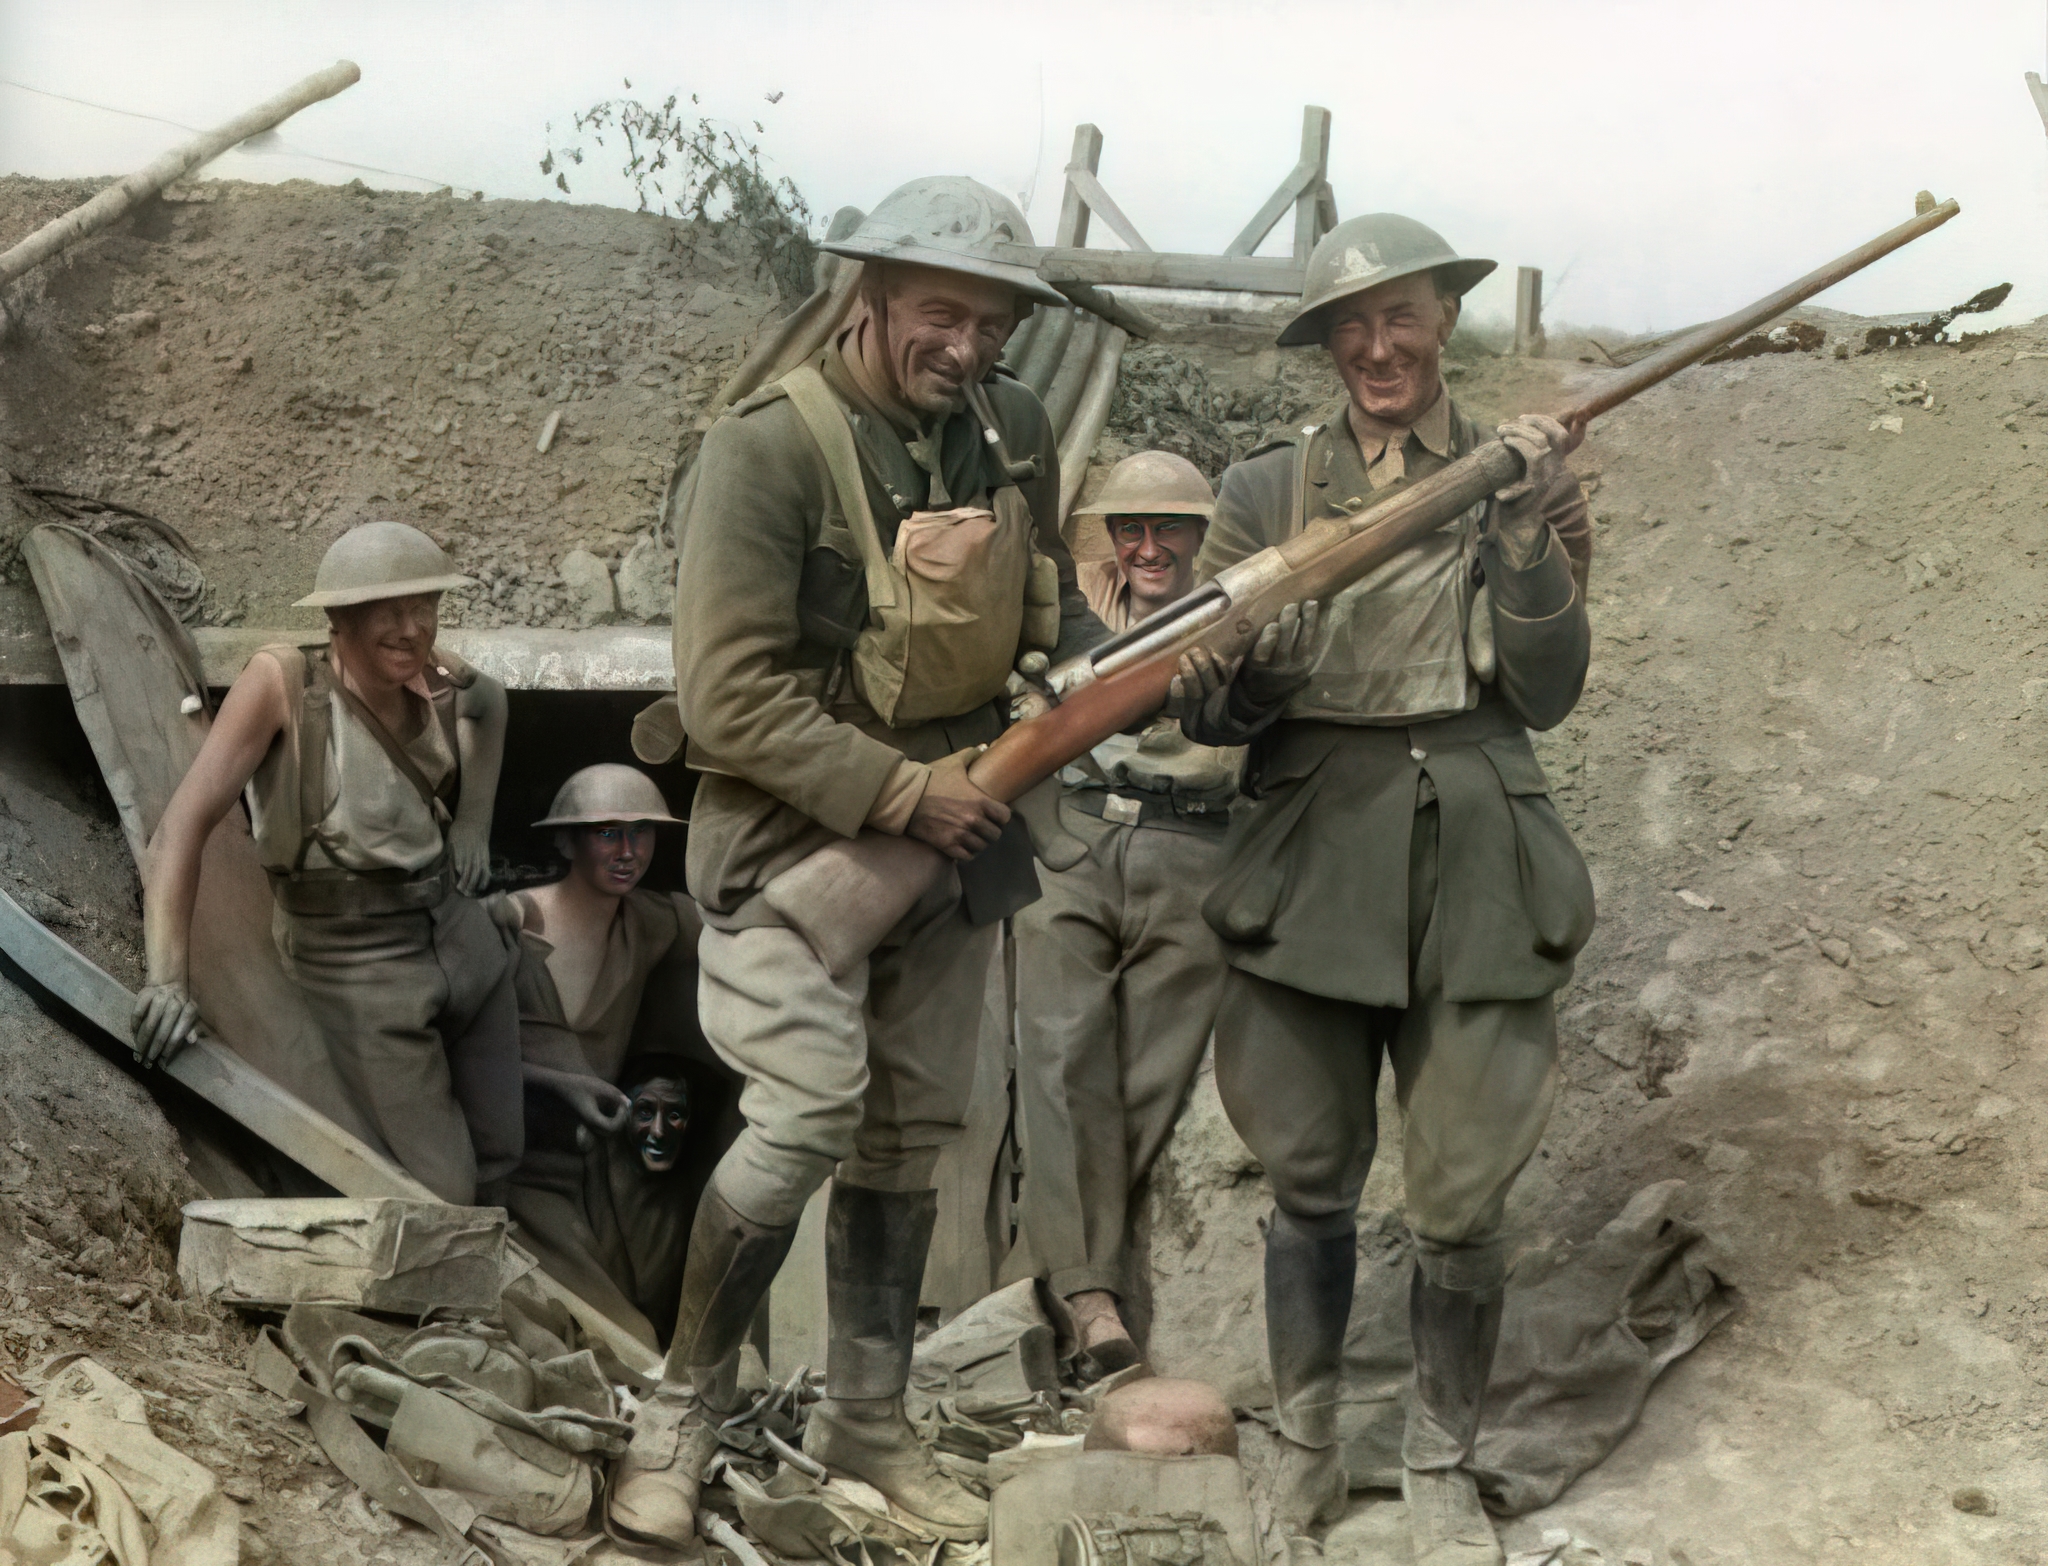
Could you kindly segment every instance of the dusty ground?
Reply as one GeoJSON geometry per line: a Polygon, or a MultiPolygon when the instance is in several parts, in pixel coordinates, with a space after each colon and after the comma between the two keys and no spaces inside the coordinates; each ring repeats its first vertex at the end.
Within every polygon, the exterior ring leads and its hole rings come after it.
{"type": "MultiPolygon", "coordinates": [[[[1662,1381],[1637,1432],[1551,1509],[1512,1525],[1517,1548],[1563,1527],[1609,1563],[2018,1562],[2045,1560],[2048,1291],[2038,1233],[2048,1222],[2048,1149],[2029,1109],[2043,1094],[2042,779],[2035,759],[2047,680],[2035,500],[2048,431],[2048,331],[2018,329],[1975,345],[1849,357],[1796,355],[1693,370],[1601,423],[1579,458],[1600,524],[1592,587],[1596,664],[1580,711],[1538,747],[1599,885],[1603,920],[1562,1003],[1566,1084],[1551,1135],[1516,1204],[1528,1236],[1583,1239],[1648,1181],[1684,1177],[1697,1219],[1718,1237],[1745,1308],[1662,1381]],[[1991,1513],[1956,1508],[1966,1486],[1986,1491],[1991,1513]]],[[[461,607],[476,622],[572,623],[592,609],[558,580],[574,548],[619,565],[647,530],[670,452],[764,318],[771,292],[720,240],[621,212],[288,187],[204,186],[52,272],[0,348],[0,461],[32,481],[122,498],[188,530],[212,581],[211,617],[281,625],[327,541],[372,510],[419,515],[493,588],[461,607]],[[543,458],[533,441],[558,406],[568,434],[543,458]]],[[[354,1530],[287,1432],[236,1379],[242,1330],[169,1299],[168,1214],[185,1193],[167,1133],[137,1089],[0,986],[1,1126],[0,1205],[0,1275],[13,1305],[0,1365],[78,1343],[122,1370],[181,1357],[221,1383],[168,1438],[256,1487],[259,1528],[295,1529],[292,1559],[406,1558],[415,1538],[354,1530]],[[141,1330],[118,1295],[133,1284],[154,1314],[141,1330]],[[260,1434],[212,1435],[239,1412],[260,1434]]],[[[1257,1179],[1204,1086],[1162,1177],[1153,1237],[1161,1356],[1255,1396],[1257,1179]]],[[[1102,458],[1154,438],[1214,463],[1315,404],[1329,383],[1316,364],[1220,333],[1138,355],[1102,458]]],[[[98,959],[133,977],[133,880],[89,783],[36,773],[18,733],[3,738],[7,883],[59,898],[98,959]],[[42,842],[96,844],[106,863],[34,858],[42,842]],[[63,800],[73,824],[37,826],[63,800]]],[[[1482,414],[1554,405],[1587,367],[1469,358],[1453,391],[1482,414]]],[[[1365,1499],[1329,1541],[1332,1560],[1400,1559],[1394,1506],[1365,1499]]],[[[0,245],[89,189],[0,180],[0,245]]],[[[0,616],[23,613],[18,562],[0,616]]]]}

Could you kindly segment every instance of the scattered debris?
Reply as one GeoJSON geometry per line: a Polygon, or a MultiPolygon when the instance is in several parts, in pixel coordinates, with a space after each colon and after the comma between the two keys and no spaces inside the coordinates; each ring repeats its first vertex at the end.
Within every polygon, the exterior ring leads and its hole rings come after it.
{"type": "Polygon", "coordinates": [[[1688,888],[1680,888],[1676,890],[1676,895],[1682,903],[1698,911],[1710,911],[1720,907],[1712,898],[1696,892],[1688,888]]]}
{"type": "Polygon", "coordinates": [[[2004,303],[2012,290],[2013,284],[2003,283],[1982,291],[1960,304],[1936,312],[1925,320],[1901,325],[1879,325],[1870,328],[1865,332],[1862,353],[1899,347],[1931,345],[1948,341],[1946,330],[1961,315],[1993,311],[2004,303]]]}
{"type": "Polygon", "coordinates": [[[1777,327],[1755,333],[1715,352],[1701,362],[1708,364],[1747,359],[1772,354],[1819,351],[1826,343],[1826,332],[1821,328],[1802,321],[1794,320],[1777,327]]]}

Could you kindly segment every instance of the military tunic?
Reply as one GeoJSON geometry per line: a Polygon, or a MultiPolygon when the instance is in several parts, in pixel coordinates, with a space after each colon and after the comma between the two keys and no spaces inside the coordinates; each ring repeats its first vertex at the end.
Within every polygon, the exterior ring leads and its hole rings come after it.
{"type": "MultiPolygon", "coordinates": [[[[747,1219],[771,1227],[796,1220],[808,1195],[845,1159],[844,1179],[880,1190],[925,1188],[940,1145],[960,1134],[971,1090],[983,988],[995,931],[963,916],[958,873],[950,872],[864,964],[836,980],[755,893],[772,877],[823,845],[868,829],[902,834],[921,795],[928,763],[997,737],[1004,719],[998,704],[896,729],[881,721],[839,671],[869,615],[861,552],[820,447],[779,385],[758,392],[712,428],[674,506],[680,554],[675,636],[678,700],[692,765],[703,773],[693,805],[687,864],[689,890],[705,913],[701,1022],[716,1051],[747,1079],[740,1105],[749,1125],[718,1168],[720,1195],[747,1219]]],[[[848,418],[869,504],[886,549],[912,512],[968,503],[1010,481],[971,410],[914,428],[864,398],[834,344],[817,365],[848,418]]],[[[1019,483],[1040,551],[1058,565],[1062,630],[1056,658],[1079,652],[1104,634],[1076,588],[1071,557],[1058,532],[1059,459],[1051,426],[1035,395],[1000,374],[984,384],[1006,451],[1036,471],[1019,483]]]]}
{"type": "MultiPolygon", "coordinates": [[[[1204,914],[1229,947],[1231,967],[1216,1032],[1218,1086],[1234,1124],[1270,1174],[1280,1207],[1310,1221],[1354,1210],[1375,1147],[1374,1094],[1383,1053],[1391,1056],[1405,1119],[1405,1197],[1426,1272],[1450,1288],[1485,1288],[1498,1281],[1505,1192],[1539,1140],[1555,1089],[1555,1025],[1550,999],[1593,926],[1591,879],[1549,799],[1526,729],[1551,727],[1570,711],[1583,684],[1590,639],[1573,554],[1583,563],[1590,534],[1576,481],[1566,474],[1539,501],[1549,526],[1533,560],[1516,569],[1502,555],[1483,504],[1327,604],[1310,682],[1252,747],[1225,864],[1204,914]]],[[[1289,536],[1307,521],[1356,510],[1444,467],[1486,438],[1442,395],[1437,428],[1397,433],[1398,474],[1387,477],[1384,453],[1364,450],[1346,409],[1227,471],[1198,567],[1205,576],[1289,536]]]]}

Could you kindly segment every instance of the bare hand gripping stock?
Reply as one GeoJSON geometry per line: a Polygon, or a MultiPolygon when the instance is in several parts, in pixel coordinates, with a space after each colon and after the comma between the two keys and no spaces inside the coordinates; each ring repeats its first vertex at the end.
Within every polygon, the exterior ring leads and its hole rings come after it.
{"type": "MultiPolygon", "coordinates": [[[[1523,478],[1523,460],[1497,439],[1380,503],[1352,515],[1315,522],[1295,537],[1229,567],[1194,593],[1053,671],[1050,682],[1063,699],[1052,711],[1009,728],[970,765],[967,775],[987,795],[1009,804],[1105,739],[1158,712],[1182,654],[1202,646],[1224,661],[1240,657],[1285,605],[1329,598],[1495,492],[1523,478]]],[[[867,832],[826,846],[772,879],[761,892],[772,908],[807,940],[835,978],[865,958],[933,885],[948,863],[942,853],[916,839],[867,832]]],[[[1738,312],[1702,327],[1628,368],[1554,417],[1573,431],[1945,222],[1961,210],[1951,199],[1933,207],[1738,312]]]]}

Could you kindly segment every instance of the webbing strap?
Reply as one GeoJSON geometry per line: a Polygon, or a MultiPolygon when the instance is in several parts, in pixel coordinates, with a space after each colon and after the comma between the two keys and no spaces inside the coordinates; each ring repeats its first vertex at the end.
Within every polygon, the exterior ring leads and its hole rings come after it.
{"type": "Polygon", "coordinates": [[[816,366],[807,362],[782,377],[780,384],[820,449],[861,552],[867,579],[867,592],[870,608],[893,608],[896,604],[894,575],[870,507],[858,455],[844,410],[816,366]]]}

